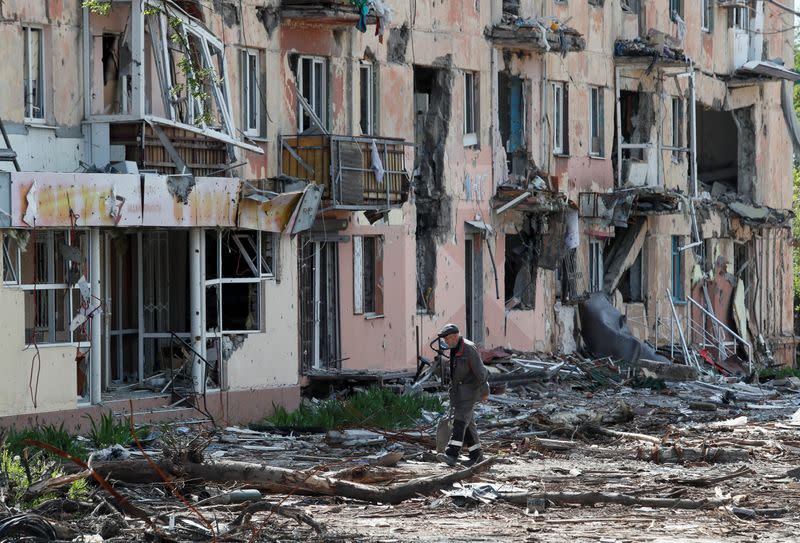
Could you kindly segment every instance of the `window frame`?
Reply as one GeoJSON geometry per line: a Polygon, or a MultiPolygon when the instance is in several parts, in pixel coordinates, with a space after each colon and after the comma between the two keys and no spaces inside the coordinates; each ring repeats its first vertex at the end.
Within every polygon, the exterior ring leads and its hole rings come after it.
{"type": "Polygon", "coordinates": [[[28,89],[24,94],[24,121],[27,123],[44,123],[47,113],[45,92],[46,86],[46,72],[44,64],[45,58],[45,33],[42,27],[31,25],[22,26],[23,34],[23,85],[23,90],[28,89]],[[37,100],[38,104],[33,104],[32,93],[32,69],[30,61],[31,53],[31,37],[32,33],[38,33],[39,37],[38,58],[38,68],[39,94],[37,100]],[[40,108],[40,115],[33,115],[35,107],[40,108]]]}
{"type": "Polygon", "coordinates": [[[360,92],[359,111],[359,126],[364,136],[377,135],[377,88],[377,80],[375,63],[367,61],[363,61],[359,63],[359,88],[360,92]],[[367,72],[368,80],[365,87],[363,79],[367,72]],[[366,104],[366,120],[364,117],[364,107],[366,104]],[[364,120],[367,124],[367,131],[364,130],[364,120]],[[366,96],[363,95],[366,88],[366,96]]]}
{"type": "Polygon", "coordinates": [[[673,22],[677,22],[675,15],[676,13],[680,18],[685,20],[684,15],[684,0],[669,0],[669,12],[670,18],[673,22]]]}
{"type": "Polygon", "coordinates": [[[712,0],[701,0],[700,11],[700,27],[702,32],[710,33],[712,29],[713,13],[713,5],[712,0]]]}
{"type": "Polygon", "coordinates": [[[603,291],[603,286],[604,268],[603,255],[604,243],[601,239],[591,238],[589,244],[589,255],[588,259],[589,271],[589,293],[603,291]]]}
{"type": "Polygon", "coordinates": [[[478,121],[479,109],[479,99],[478,76],[477,72],[469,71],[464,71],[464,82],[463,119],[463,144],[465,147],[478,145],[478,140],[479,125],[478,121]]]}
{"type": "Polygon", "coordinates": [[[731,26],[736,29],[744,31],[751,31],[751,19],[749,11],[750,7],[746,6],[733,7],[731,11],[731,26]]]}
{"type": "Polygon", "coordinates": [[[639,14],[641,9],[640,0],[628,0],[627,5],[621,3],[621,8],[624,13],[633,15],[635,14],[639,14]]]}
{"type": "Polygon", "coordinates": [[[686,303],[685,280],[685,265],[683,251],[682,250],[683,236],[677,235],[671,236],[671,274],[670,281],[672,301],[676,304],[681,304],[686,303]]]}
{"type": "Polygon", "coordinates": [[[244,134],[248,136],[259,137],[263,137],[263,128],[261,92],[261,51],[254,49],[242,49],[240,53],[241,72],[241,96],[242,126],[244,134]],[[252,104],[255,108],[255,126],[251,126],[250,122],[251,112],[250,108],[252,104]],[[251,88],[250,84],[252,79],[254,75],[255,89],[251,88]],[[255,62],[255,67],[251,70],[250,62],[253,58],[255,62]],[[251,73],[253,70],[255,74],[251,73]]]}
{"type": "Polygon", "coordinates": [[[239,335],[263,333],[265,326],[265,312],[262,306],[264,299],[264,280],[276,280],[278,275],[277,270],[276,234],[262,231],[236,230],[204,229],[204,241],[208,234],[213,234],[215,242],[211,248],[206,240],[205,249],[205,260],[208,261],[210,251],[214,252],[217,277],[204,277],[204,295],[208,293],[208,288],[213,288],[215,300],[217,319],[217,330],[210,329],[208,325],[208,309],[205,310],[205,332],[207,337],[220,337],[224,335],[239,335]],[[257,284],[256,319],[258,324],[251,329],[226,329],[223,317],[223,297],[222,293],[226,284],[257,284]],[[230,237],[229,246],[236,246],[239,250],[240,254],[245,257],[245,265],[252,271],[252,276],[240,277],[225,276],[222,271],[223,249],[223,239],[226,235],[230,237]],[[273,244],[273,256],[272,269],[265,263],[262,248],[262,237],[265,233],[271,237],[273,244]],[[248,253],[247,249],[243,250],[245,238],[249,241],[251,234],[255,234],[255,246],[251,247],[253,253],[259,257],[258,268],[254,269],[255,264],[251,258],[247,258],[248,253]]]}
{"type": "MultiPolygon", "coordinates": [[[[89,249],[90,237],[88,229],[81,228],[72,230],[64,229],[41,230],[29,240],[28,251],[33,251],[32,262],[36,263],[36,245],[44,236],[46,245],[45,252],[47,260],[45,265],[48,278],[45,282],[24,283],[23,278],[23,261],[21,253],[18,247],[19,259],[17,269],[17,283],[8,283],[4,281],[4,285],[36,296],[40,294],[47,294],[49,307],[58,307],[56,299],[60,293],[67,298],[68,312],[63,321],[66,326],[65,333],[69,335],[67,340],[59,341],[54,339],[56,332],[56,324],[50,322],[55,310],[49,312],[47,325],[50,338],[43,341],[36,340],[36,345],[40,347],[55,346],[67,346],[90,347],[91,343],[89,338],[82,339],[78,337],[78,329],[71,331],[71,324],[76,315],[79,308],[75,307],[74,296],[77,292],[79,298],[78,305],[81,306],[83,302],[80,298],[80,291],[77,282],[73,285],[63,282],[55,282],[56,266],[60,263],[64,265],[66,279],[66,269],[72,265],[74,261],[62,260],[56,241],[56,233],[64,234],[65,239],[72,245],[75,241],[74,237],[83,236],[85,262],[81,263],[84,267],[84,271],[90,269],[90,253],[89,249]]],[[[27,303],[23,301],[23,311],[25,322],[25,345],[31,345],[32,339],[27,328],[27,303]]],[[[37,334],[36,315],[33,315],[33,334],[37,334]]],[[[38,273],[34,269],[33,276],[38,273]]],[[[5,244],[6,234],[4,238],[4,252],[5,244]]]]}
{"type": "Polygon", "coordinates": [[[352,237],[353,243],[353,315],[363,315],[365,319],[384,317],[384,296],[383,292],[384,272],[383,258],[384,252],[384,237],[380,235],[361,235],[352,237]],[[366,281],[366,267],[367,263],[365,247],[367,239],[372,245],[371,271],[372,281],[366,281]],[[371,300],[371,305],[367,306],[367,300],[371,300]]]}
{"type": "Polygon", "coordinates": [[[589,144],[589,156],[593,158],[605,158],[605,135],[603,123],[604,121],[604,93],[602,87],[596,86],[590,86],[589,99],[589,129],[590,133],[589,144]],[[595,151],[594,144],[595,137],[597,139],[598,147],[595,151]]]}
{"type": "Polygon", "coordinates": [[[566,82],[552,82],[551,86],[553,101],[553,107],[552,111],[553,115],[552,125],[553,129],[552,148],[552,154],[562,156],[568,154],[569,147],[566,139],[568,138],[567,121],[567,97],[566,82]]]}
{"type": "MultiPolygon", "coordinates": [[[[303,55],[298,58],[298,62],[296,76],[298,91],[306,100],[320,119],[323,127],[327,129],[329,127],[328,116],[328,59],[325,57],[303,55]],[[303,95],[304,78],[303,62],[310,62],[311,83],[310,98],[303,95]],[[317,73],[316,67],[320,66],[319,72],[321,81],[317,82],[315,77],[317,73]],[[317,96],[317,88],[320,88],[319,97],[321,104],[316,104],[317,96]]],[[[309,126],[305,126],[305,117],[303,107],[298,99],[297,125],[298,133],[302,133],[310,129],[315,124],[311,120],[309,126]]]]}

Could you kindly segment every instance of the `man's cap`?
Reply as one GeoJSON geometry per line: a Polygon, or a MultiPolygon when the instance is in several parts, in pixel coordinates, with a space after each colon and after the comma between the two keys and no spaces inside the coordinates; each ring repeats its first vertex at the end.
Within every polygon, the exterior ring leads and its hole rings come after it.
{"type": "Polygon", "coordinates": [[[452,334],[459,334],[460,332],[458,326],[454,324],[450,323],[445,325],[438,333],[438,337],[441,338],[448,336],[452,334]]]}

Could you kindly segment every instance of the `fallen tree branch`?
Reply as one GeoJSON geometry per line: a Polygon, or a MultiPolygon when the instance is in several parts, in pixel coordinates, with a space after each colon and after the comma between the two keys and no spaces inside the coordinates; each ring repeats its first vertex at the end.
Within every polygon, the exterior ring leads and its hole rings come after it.
{"type": "Polygon", "coordinates": [[[625,494],[615,493],[586,492],[584,493],[516,493],[500,494],[501,498],[513,503],[527,505],[529,500],[543,500],[556,505],[594,505],[603,503],[660,508],[683,509],[713,509],[730,504],[732,499],[705,499],[699,500],[639,497],[625,494]]]}
{"type": "Polygon", "coordinates": [[[692,479],[679,479],[670,481],[669,483],[687,486],[700,487],[708,487],[716,485],[722,482],[746,475],[754,474],[755,471],[747,467],[742,468],[729,474],[721,476],[708,478],[704,477],[692,479]]]}
{"type": "MultiPolygon", "coordinates": [[[[396,504],[420,494],[425,494],[468,478],[489,467],[496,461],[493,457],[468,468],[439,475],[418,478],[405,482],[382,487],[329,478],[294,470],[253,463],[220,460],[199,464],[189,462],[178,466],[163,462],[158,465],[164,471],[177,470],[184,476],[209,482],[228,483],[235,481],[246,486],[273,492],[295,491],[302,494],[340,496],[370,502],[396,504]]],[[[98,463],[93,467],[96,473],[105,475],[112,479],[124,482],[160,482],[160,478],[146,461],[128,460],[124,462],[110,462],[98,463]]]]}
{"type": "Polygon", "coordinates": [[[245,508],[235,520],[231,523],[232,529],[224,534],[220,534],[220,538],[226,536],[233,532],[233,528],[239,527],[255,513],[266,511],[293,519],[299,523],[308,525],[318,533],[323,533],[327,530],[324,525],[317,522],[309,515],[297,508],[275,504],[265,501],[261,501],[252,504],[245,508]]]}
{"type": "Polygon", "coordinates": [[[597,426],[591,429],[595,432],[606,436],[624,438],[649,442],[656,444],[662,444],[662,439],[660,438],[644,434],[626,432],[613,430],[597,426]]]}

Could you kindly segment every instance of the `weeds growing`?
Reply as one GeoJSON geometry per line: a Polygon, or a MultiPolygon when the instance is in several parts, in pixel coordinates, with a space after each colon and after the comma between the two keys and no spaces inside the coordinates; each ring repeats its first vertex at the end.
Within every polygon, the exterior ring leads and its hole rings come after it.
{"type": "Polygon", "coordinates": [[[303,404],[297,410],[290,412],[280,406],[274,406],[274,412],[264,420],[277,427],[304,430],[324,430],[359,427],[391,429],[412,426],[419,420],[423,410],[441,412],[442,404],[438,398],[422,393],[406,394],[400,395],[386,388],[374,387],[364,392],[353,395],[344,400],[327,400],[314,405],[303,404]]]}
{"type": "MultiPolygon", "coordinates": [[[[130,430],[130,420],[126,417],[116,420],[111,411],[101,415],[98,423],[91,417],[87,415],[91,428],[88,436],[93,447],[100,449],[108,447],[117,444],[126,445],[133,441],[130,430]]],[[[149,433],[147,428],[143,427],[135,430],[137,439],[141,439],[149,433]]]]}
{"type": "MultiPolygon", "coordinates": [[[[31,448],[26,443],[27,440],[34,440],[49,444],[75,457],[83,459],[87,459],[87,449],[80,443],[75,441],[74,437],[64,429],[63,424],[58,427],[51,425],[31,428],[20,431],[14,429],[10,429],[5,439],[5,447],[10,451],[12,455],[21,455],[26,447],[31,448]]],[[[45,455],[50,455],[50,453],[45,451],[45,455]]]]}

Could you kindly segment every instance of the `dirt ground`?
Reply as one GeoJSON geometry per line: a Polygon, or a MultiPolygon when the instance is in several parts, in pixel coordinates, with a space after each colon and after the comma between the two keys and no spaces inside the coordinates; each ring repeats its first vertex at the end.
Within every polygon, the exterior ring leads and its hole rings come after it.
{"type": "MultiPolygon", "coordinates": [[[[794,390],[736,384],[670,383],[662,391],[621,386],[597,388],[560,383],[536,383],[495,395],[478,409],[479,428],[486,453],[497,461],[478,475],[393,505],[364,502],[339,496],[299,495],[296,487],[277,493],[265,493],[263,504],[280,504],[306,521],[271,512],[247,513],[248,503],[211,505],[205,499],[248,486],[243,480],[216,484],[178,478],[174,487],[160,482],[114,482],[114,489],[149,516],[147,520],[121,514],[110,505],[53,503],[36,512],[85,536],[82,541],[280,541],[438,542],[443,541],[618,542],[753,541],[776,542],[800,541],[800,393],[794,390]],[[590,502],[603,498],[625,502],[577,505],[560,495],[579,493],[590,502]],[[657,507],[635,501],[654,498],[668,500],[657,507]],[[511,501],[526,492],[519,506],[511,501]]],[[[206,460],[251,462],[318,476],[380,486],[460,471],[436,462],[432,449],[436,415],[430,414],[419,428],[402,432],[357,431],[343,434],[292,434],[228,427],[207,435],[206,460]],[[403,460],[377,467],[387,453],[403,451],[403,460]]],[[[189,439],[199,430],[179,429],[189,439]]],[[[132,450],[132,458],[141,460],[142,453],[132,450]]],[[[149,453],[158,458],[155,446],[149,453]]]]}

